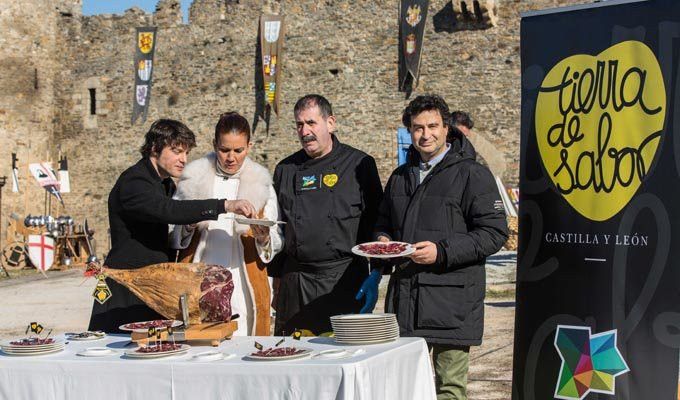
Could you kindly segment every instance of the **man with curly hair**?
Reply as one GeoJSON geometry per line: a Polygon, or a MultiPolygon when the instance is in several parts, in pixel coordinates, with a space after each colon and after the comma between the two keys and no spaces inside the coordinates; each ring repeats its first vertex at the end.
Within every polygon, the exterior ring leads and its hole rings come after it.
{"type": "MultiPolygon", "coordinates": [[[[234,212],[249,217],[255,214],[254,208],[243,202],[213,199],[180,201],[171,199],[176,188],[172,178],[178,178],[184,169],[189,151],[196,145],[194,133],[181,122],[168,119],[161,119],[154,122],[145,136],[145,142],[140,150],[142,157],[139,161],[121,174],[109,195],[108,206],[112,247],[105,260],[107,268],[122,269],[134,269],[153,264],[173,261],[168,239],[169,224],[191,224],[206,220],[216,220],[221,213],[234,212]]],[[[122,285],[108,278],[106,281],[112,295],[105,303],[94,302],[88,330],[101,330],[112,333],[120,333],[119,326],[126,323],[164,318],[122,285]]]]}

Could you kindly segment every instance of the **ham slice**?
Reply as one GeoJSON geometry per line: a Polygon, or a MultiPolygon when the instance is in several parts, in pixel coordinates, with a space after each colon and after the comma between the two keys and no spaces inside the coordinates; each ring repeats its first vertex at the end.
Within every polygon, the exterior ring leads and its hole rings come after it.
{"type": "Polygon", "coordinates": [[[155,311],[167,318],[172,319],[182,320],[182,315],[178,297],[185,292],[188,296],[189,322],[193,324],[204,322],[228,322],[232,315],[230,302],[234,287],[231,273],[225,268],[215,265],[207,265],[200,263],[160,263],[136,269],[121,269],[103,268],[103,274],[123,285],[155,311]]]}

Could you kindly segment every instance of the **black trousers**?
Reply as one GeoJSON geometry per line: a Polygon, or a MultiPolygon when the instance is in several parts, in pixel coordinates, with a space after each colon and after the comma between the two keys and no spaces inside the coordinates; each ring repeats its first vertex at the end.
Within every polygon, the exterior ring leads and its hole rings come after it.
{"type": "Polygon", "coordinates": [[[355,300],[356,295],[368,273],[365,263],[355,262],[351,259],[336,263],[330,263],[310,265],[301,265],[293,259],[287,257],[281,277],[276,310],[275,335],[291,335],[295,330],[306,329],[317,335],[331,331],[330,317],[339,314],[358,313],[364,302],[355,300]]]}

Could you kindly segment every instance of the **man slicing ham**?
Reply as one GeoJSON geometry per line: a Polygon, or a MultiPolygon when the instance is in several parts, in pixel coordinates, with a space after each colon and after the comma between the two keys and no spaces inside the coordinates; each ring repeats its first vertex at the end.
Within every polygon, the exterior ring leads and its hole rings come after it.
{"type": "MultiPolygon", "coordinates": [[[[171,199],[176,189],[172,178],[178,178],[183,172],[189,151],[196,145],[194,133],[181,122],[167,119],[154,121],[145,137],[145,142],[141,149],[142,159],[121,174],[109,195],[108,206],[112,246],[104,264],[110,269],[137,269],[148,265],[172,261],[168,240],[169,224],[193,224],[206,220],[216,220],[220,214],[231,212],[253,218],[256,213],[254,208],[248,201],[242,200],[229,201],[222,199],[194,200],[179,201],[171,199]]],[[[125,287],[110,279],[106,279],[112,295],[109,300],[102,304],[94,302],[88,330],[100,330],[110,333],[118,333],[120,324],[165,318],[152,309],[125,287]]]]}

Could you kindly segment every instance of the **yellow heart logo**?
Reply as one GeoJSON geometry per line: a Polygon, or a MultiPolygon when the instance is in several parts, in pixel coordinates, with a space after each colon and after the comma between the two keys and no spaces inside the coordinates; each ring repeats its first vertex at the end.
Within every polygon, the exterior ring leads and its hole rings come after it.
{"type": "Polygon", "coordinates": [[[328,187],[332,187],[336,184],[338,180],[338,176],[335,174],[329,174],[323,176],[323,183],[328,187]]]}
{"type": "Polygon", "coordinates": [[[625,41],[612,46],[596,56],[577,54],[564,59],[552,68],[542,82],[537,100],[535,123],[537,143],[543,164],[559,192],[574,209],[586,218],[596,221],[604,221],[617,214],[631,199],[648,173],[658,149],[664,125],[666,106],[666,94],[661,69],[653,52],[643,43],[636,41],[625,41]]]}

